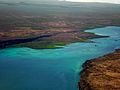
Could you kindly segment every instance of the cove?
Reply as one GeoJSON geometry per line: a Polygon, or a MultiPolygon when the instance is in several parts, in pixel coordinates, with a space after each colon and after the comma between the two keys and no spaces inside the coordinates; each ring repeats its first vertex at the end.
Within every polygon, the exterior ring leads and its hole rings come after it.
{"type": "Polygon", "coordinates": [[[77,85],[77,83],[79,79],[79,73],[82,68],[82,64],[87,60],[95,58],[109,53],[114,51],[115,49],[120,48],[120,27],[112,26],[108,26],[108,27],[92,29],[90,30],[86,30],[86,32],[91,32],[100,35],[106,36],[110,36],[111,37],[104,38],[90,39],[95,43],[84,43],[80,42],[71,44],[59,49],[45,49],[41,50],[39,49],[21,48],[8,48],[0,50],[0,90],[78,90],[77,85]]]}

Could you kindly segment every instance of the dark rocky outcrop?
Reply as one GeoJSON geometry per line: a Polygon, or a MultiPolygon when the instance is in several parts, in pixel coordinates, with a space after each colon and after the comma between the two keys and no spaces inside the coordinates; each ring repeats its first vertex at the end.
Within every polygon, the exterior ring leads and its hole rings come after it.
{"type": "Polygon", "coordinates": [[[47,37],[50,37],[52,35],[42,35],[44,36],[40,36],[32,38],[28,38],[20,39],[8,40],[4,41],[0,41],[0,49],[3,49],[12,45],[17,44],[29,42],[31,42],[35,40],[40,39],[47,37]]]}

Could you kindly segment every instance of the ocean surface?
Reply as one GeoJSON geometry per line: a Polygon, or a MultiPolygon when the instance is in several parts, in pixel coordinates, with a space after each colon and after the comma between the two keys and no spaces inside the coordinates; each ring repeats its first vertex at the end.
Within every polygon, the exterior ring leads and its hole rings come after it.
{"type": "Polygon", "coordinates": [[[111,37],[104,38],[90,39],[95,43],[84,43],[80,42],[71,44],[59,49],[41,49],[43,50],[37,49],[32,49],[24,47],[25,48],[8,48],[0,50],[0,90],[78,90],[77,87],[77,83],[79,80],[79,73],[82,68],[82,64],[87,60],[95,58],[109,53],[114,51],[115,49],[120,48],[120,27],[112,26],[108,26],[108,27],[86,30],[86,32],[92,32],[96,34],[105,36],[109,36],[111,37]]]}

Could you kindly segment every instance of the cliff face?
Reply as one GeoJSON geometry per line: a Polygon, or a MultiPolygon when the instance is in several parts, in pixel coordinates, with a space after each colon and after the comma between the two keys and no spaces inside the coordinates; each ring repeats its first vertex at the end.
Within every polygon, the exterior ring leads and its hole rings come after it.
{"type": "Polygon", "coordinates": [[[117,50],[113,53],[106,55],[102,57],[97,58],[89,61],[86,61],[83,66],[83,70],[81,72],[81,76],[79,84],[79,89],[82,90],[120,90],[120,49],[118,50],[117,50]]]}

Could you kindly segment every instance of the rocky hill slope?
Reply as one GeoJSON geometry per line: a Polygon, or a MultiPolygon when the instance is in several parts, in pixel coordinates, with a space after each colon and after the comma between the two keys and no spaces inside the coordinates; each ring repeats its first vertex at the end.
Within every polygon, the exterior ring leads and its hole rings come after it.
{"type": "Polygon", "coordinates": [[[120,49],[118,50],[117,50],[113,53],[106,55],[102,57],[97,58],[89,61],[85,62],[83,66],[83,70],[81,72],[81,76],[79,85],[79,89],[82,90],[120,90],[120,49]]]}

